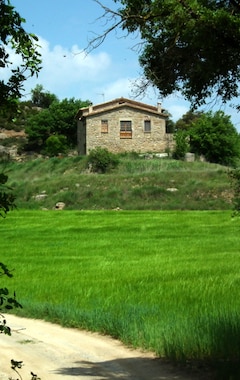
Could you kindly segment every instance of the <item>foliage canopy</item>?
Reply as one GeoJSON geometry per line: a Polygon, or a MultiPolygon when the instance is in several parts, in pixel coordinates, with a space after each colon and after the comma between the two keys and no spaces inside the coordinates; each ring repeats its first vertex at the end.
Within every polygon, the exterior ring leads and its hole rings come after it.
{"type": "Polygon", "coordinates": [[[206,113],[195,112],[187,112],[182,118],[177,121],[176,126],[177,131],[175,135],[176,145],[174,154],[174,158],[183,159],[186,152],[189,151],[198,155],[202,155],[210,162],[230,166],[236,166],[239,161],[240,155],[240,137],[236,129],[232,123],[229,116],[220,111],[214,113],[210,111],[206,113]]]}
{"type": "Polygon", "coordinates": [[[58,99],[56,95],[44,90],[43,86],[38,84],[35,88],[31,90],[31,95],[32,93],[31,100],[33,105],[39,107],[43,108],[47,108],[54,102],[52,101],[57,101],[58,99]]]}
{"type": "Polygon", "coordinates": [[[177,121],[175,125],[175,129],[176,131],[183,130],[187,130],[191,127],[192,123],[196,121],[197,119],[201,117],[202,113],[197,111],[194,112],[190,110],[185,114],[178,120],[177,121]]]}
{"type": "MultiPolygon", "coordinates": [[[[90,105],[90,101],[83,101],[72,98],[70,99],[56,100],[51,103],[48,108],[44,108],[35,113],[29,114],[25,121],[25,129],[28,136],[28,145],[27,149],[31,150],[40,151],[46,148],[46,142],[51,135],[62,135],[66,137],[66,143],[68,147],[75,147],[77,144],[77,134],[76,121],[75,117],[79,108],[90,105]]],[[[50,146],[53,141],[51,138],[50,146]]]]}
{"type": "Polygon", "coordinates": [[[194,122],[193,122],[190,133],[190,150],[200,155],[204,155],[207,160],[211,162],[229,166],[235,166],[240,156],[240,138],[237,131],[231,122],[229,116],[224,114],[221,110],[215,113],[209,112],[204,114],[194,122]]]}
{"type": "Polygon", "coordinates": [[[6,80],[2,79],[0,81],[0,98],[1,110],[5,107],[13,106],[21,96],[23,88],[23,84],[27,77],[35,75],[39,72],[41,63],[40,54],[37,49],[38,47],[37,43],[38,39],[34,34],[26,32],[22,26],[25,21],[10,3],[10,0],[0,0],[0,68],[5,71],[10,70],[10,75],[6,80]],[[10,58],[10,51],[21,57],[21,63],[17,65],[14,65],[10,58]]]}
{"type": "Polygon", "coordinates": [[[111,31],[119,27],[129,33],[138,32],[142,41],[139,60],[143,69],[144,79],[139,88],[143,89],[150,84],[156,86],[159,91],[160,95],[164,97],[179,90],[192,105],[198,106],[206,102],[206,98],[215,94],[225,102],[239,95],[238,86],[240,75],[240,51],[239,47],[240,33],[240,2],[235,0],[114,0],[119,7],[115,12],[102,4],[99,0],[94,0],[104,8],[104,17],[110,25],[101,36],[92,41],[92,46],[98,46],[111,31]]]}

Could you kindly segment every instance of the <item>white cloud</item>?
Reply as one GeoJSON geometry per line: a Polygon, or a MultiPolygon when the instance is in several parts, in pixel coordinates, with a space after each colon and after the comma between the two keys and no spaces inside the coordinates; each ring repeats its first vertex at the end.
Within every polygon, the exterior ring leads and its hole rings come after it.
{"type": "MultiPolygon", "coordinates": [[[[67,98],[76,97],[76,95],[82,87],[91,86],[99,82],[108,77],[110,67],[112,63],[110,55],[104,52],[100,52],[95,54],[90,54],[86,55],[83,50],[76,45],[73,45],[69,50],[60,45],[56,45],[51,48],[49,42],[39,36],[38,44],[40,45],[39,52],[41,53],[42,67],[38,77],[29,77],[24,86],[26,98],[37,83],[42,85],[46,91],[49,91],[55,94],[60,98],[67,98]]],[[[15,64],[19,64],[21,61],[20,57],[9,50],[11,61],[15,64]]],[[[4,80],[9,74],[9,70],[4,70],[4,80]]]]}
{"type": "Polygon", "coordinates": [[[110,56],[107,53],[101,52],[97,54],[91,54],[87,55],[75,44],[71,49],[67,49],[59,45],[54,46],[51,50],[49,43],[45,40],[39,37],[39,43],[41,47],[40,51],[42,56],[42,69],[37,80],[45,89],[58,95],[59,91],[64,97],[72,97],[68,89],[73,85],[80,86],[84,83],[89,83],[98,81],[102,74],[106,74],[111,64],[110,56]]]}
{"type": "Polygon", "coordinates": [[[106,101],[109,100],[120,97],[131,97],[131,95],[132,83],[130,79],[126,78],[120,78],[104,86],[104,88],[102,92],[106,101]]]}
{"type": "Polygon", "coordinates": [[[111,60],[108,54],[101,52],[95,55],[93,54],[86,55],[78,46],[74,45],[70,50],[66,49],[59,45],[57,45],[51,50],[47,41],[40,39],[42,59],[43,68],[40,75],[43,76],[54,83],[62,82],[60,83],[75,82],[79,80],[92,81],[97,79],[101,72],[107,70],[111,63],[111,60]]]}

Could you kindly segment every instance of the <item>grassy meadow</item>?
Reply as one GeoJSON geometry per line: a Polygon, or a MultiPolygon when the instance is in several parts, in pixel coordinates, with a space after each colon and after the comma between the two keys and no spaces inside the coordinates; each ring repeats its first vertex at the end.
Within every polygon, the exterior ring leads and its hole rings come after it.
{"type": "Polygon", "coordinates": [[[9,177],[8,183],[13,189],[16,199],[17,207],[22,208],[39,210],[43,208],[52,209],[57,202],[65,202],[67,210],[107,210],[119,207],[124,210],[228,210],[232,208],[231,200],[232,194],[228,172],[228,168],[219,165],[200,162],[185,162],[168,159],[142,159],[135,154],[119,155],[120,165],[109,173],[102,175],[91,173],[86,169],[86,158],[81,156],[60,158],[56,157],[48,159],[40,158],[23,162],[10,162],[0,165],[0,173],[2,169],[9,177]],[[43,198],[37,199],[36,196],[43,194],[43,198]]]}
{"type": "Polygon", "coordinates": [[[240,277],[239,268],[240,264],[239,235],[240,222],[238,218],[231,218],[231,211],[70,211],[41,211],[19,209],[9,213],[6,219],[0,220],[1,232],[0,238],[1,250],[1,261],[7,264],[10,269],[14,269],[14,278],[1,280],[4,285],[17,292],[17,298],[23,304],[23,309],[16,311],[21,315],[49,320],[68,326],[83,328],[108,334],[119,339],[128,345],[154,351],[159,356],[174,360],[186,362],[186,360],[222,364],[224,369],[218,374],[217,379],[239,379],[240,335],[240,300],[239,293],[240,277]]]}

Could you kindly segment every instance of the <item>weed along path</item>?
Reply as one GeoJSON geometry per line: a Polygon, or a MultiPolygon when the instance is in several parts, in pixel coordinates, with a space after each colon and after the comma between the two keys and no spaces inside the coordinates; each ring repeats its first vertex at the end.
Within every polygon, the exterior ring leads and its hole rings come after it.
{"type": "MultiPolygon", "coordinates": [[[[189,380],[202,378],[197,373],[189,373],[165,363],[158,359],[151,354],[127,348],[118,341],[108,337],[75,329],[65,328],[44,321],[27,319],[10,315],[6,317],[7,323],[12,329],[12,336],[7,336],[1,333],[0,340],[1,353],[0,378],[2,380],[21,378],[10,368],[10,363],[11,359],[23,361],[24,365],[19,371],[23,380],[29,380],[31,377],[30,372],[36,373],[42,380],[60,379],[65,380],[71,379],[100,380],[113,380],[117,379],[132,380],[189,380]]],[[[206,379],[206,375],[201,379],[206,379]]]]}

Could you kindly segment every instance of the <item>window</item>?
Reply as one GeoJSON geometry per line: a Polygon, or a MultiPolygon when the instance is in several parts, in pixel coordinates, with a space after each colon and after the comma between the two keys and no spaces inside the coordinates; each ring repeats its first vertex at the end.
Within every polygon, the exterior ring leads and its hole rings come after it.
{"type": "Polygon", "coordinates": [[[120,130],[123,131],[132,131],[132,122],[130,121],[120,121],[120,130]]]}
{"type": "Polygon", "coordinates": [[[124,121],[120,121],[120,138],[131,139],[132,137],[132,121],[126,120],[122,120],[124,121]]]}
{"type": "Polygon", "coordinates": [[[147,119],[148,120],[144,120],[144,132],[151,132],[151,121],[147,119]]]}
{"type": "Polygon", "coordinates": [[[108,133],[108,120],[104,119],[105,120],[101,120],[101,133],[108,133]]]}

